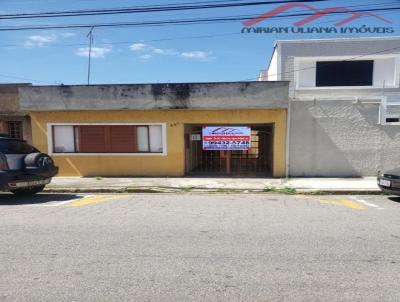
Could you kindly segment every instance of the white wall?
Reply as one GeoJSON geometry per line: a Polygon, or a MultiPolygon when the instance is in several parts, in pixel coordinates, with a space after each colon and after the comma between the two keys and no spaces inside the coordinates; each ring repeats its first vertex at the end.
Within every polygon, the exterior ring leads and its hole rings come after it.
{"type": "Polygon", "coordinates": [[[302,88],[306,88],[315,87],[316,85],[316,61],[304,60],[295,63],[295,70],[297,70],[298,71],[297,80],[296,80],[298,87],[302,88]]]}
{"type": "Polygon", "coordinates": [[[292,101],[290,144],[290,176],[297,177],[333,177],[374,176],[378,170],[388,170],[400,162],[400,125],[383,126],[378,124],[379,114],[379,104],[361,102],[355,105],[353,100],[334,100],[334,94],[331,100],[318,101],[292,101]]]}
{"type": "Polygon", "coordinates": [[[381,58],[383,59],[378,59],[374,61],[374,64],[373,85],[377,87],[382,87],[385,83],[385,87],[395,87],[396,85],[396,64],[397,59],[395,58],[381,58]]]}
{"type": "Polygon", "coordinates": [[[260,70],[259,74],[258,81],[268,81],[268,77],[267,70],[260,70]]]}
{"type": "Polygon", "coordinates": [[[270,64],[267,71],[268,79],[268,81],[276,81],[280,79],[280,78],[278,75],[278,56],[276,48],[275,49],[271,59],[270,64]]]}

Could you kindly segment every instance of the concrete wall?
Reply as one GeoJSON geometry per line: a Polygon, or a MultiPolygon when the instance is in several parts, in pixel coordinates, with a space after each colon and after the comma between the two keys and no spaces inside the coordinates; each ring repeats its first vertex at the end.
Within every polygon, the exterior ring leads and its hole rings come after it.
{"type": "Polygon", "coordinates": [[[337,100],[325,100],[323,101],[293,101],[291,107],[291,124],[289,174],[294,177],[303,176],[312,177],[316,176],[331,177],[369,176],[376,175],[377,170],[385,170],[400,166],[400,125],[379,125],[379,104],[353,104],[353,101],[337,100]]]}
{"type": "Polygon", "coordinates": [[[18,96],[18,85],[16,84],[0,84],[0,113],[5,114],[15,113],[19,113],[21,111],[18,96]]]}
{"type": "Polygon", "coordinates": [[[263,82],[257,81],[253,82],[208,83],[162,84],[111,85],[75,86],[40,86],[19,88],[21,107],[26,110],[34,111],[94,110],[141,110],[164,109],[238,109],[261,108],[287,108],[288,100],[288,82],[263,82]]]}
{"type": "Polygon", "coordinates": [[[185,157],[184,134],[185,124],[219,124],[223,125],[248,124],[274,124],[273,173],[275,177],[282,177],[285,172],[285,153],[286,121],[287,109],[248,109],[246,110],[136,110],[112,111],[108,110],[96,111],[35,112],[31,112],[34,145],[43,152],[49,152],[48,140],[47,125],[51,123],[166,123],[166,129],[167,155],[161,155],[157,154],[153,155],[134,154],[124,155],[84,155],[80,154],[64,155],[53,154],[54,160],[60,168],[60,176],[183,176],[185,172],[185,157]]]}

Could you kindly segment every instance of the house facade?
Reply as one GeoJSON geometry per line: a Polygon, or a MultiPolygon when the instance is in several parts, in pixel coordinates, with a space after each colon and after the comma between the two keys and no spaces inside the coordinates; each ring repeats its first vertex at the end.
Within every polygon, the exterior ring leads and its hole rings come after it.
{"type": "Polygon", "coordinates": [[[28,142],[32,142],[31,125],[29,115],[27,111],[21,110],[19,101],[18,88],[21,87],[31,86],[27,83],[22,83],[20,84],[0,84],[0,133],[5,134],[11,137],[16,138],[27,140],[28,142]]]}
{"type": "Polygon", "coordinates": [[[290,81],[289,89],[287,159],[286,174],[295,177],[347,177],[376,175],[377,171],[390,169],[400,164],[400,37],[328,39],[277,41],[267,70],[261,71],[259,81],[290,81]]]}
{"type": "Polygon", "coordinates": [[[42,151],[51,154],[59,168],[61,176],[168,176],[205,175],[209,176],[226,175],[281,177],[285,175],[288,92],[289,83],[283,81],[271,82],[250,82],[116,85],[65,86],[45,86],[19,87],[21,108],[30,112],[34,145],[42,151]],[[213,127],[222,131],[235,131],[242,128],[250,129],[251,150],[205,150],[202,145],[202,134],[206,127],[213,127]]]}

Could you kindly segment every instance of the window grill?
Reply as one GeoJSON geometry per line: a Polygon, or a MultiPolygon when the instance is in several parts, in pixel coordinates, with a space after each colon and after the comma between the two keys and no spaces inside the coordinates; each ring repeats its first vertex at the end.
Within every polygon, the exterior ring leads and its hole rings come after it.
{"type": "Polygon", "coordinates": [[[21,139],[23,139],[23,128],[22,121],[8,121],[7,124],[8,131],[8,135],[12,138],[21,139]]]}
{"type": "Polygon", "coordinates": [[[251,146],[249,150],[216,151],[214,150],[202,150],[201,132],[202,126],[192,125],[187,125],[188,131],[188,137],[186,146],[188,159],[186,163],[187,165],[187,173],[190,175],[218,175],[222,176],[226,175],[237,176],[268,176],[272,175],[273,125],[246,125],[252,127],[251,138],[251,146]],[[190,137],[195,137],[194,135],[199,136],[199,140],[190,140],[190,137]]]}

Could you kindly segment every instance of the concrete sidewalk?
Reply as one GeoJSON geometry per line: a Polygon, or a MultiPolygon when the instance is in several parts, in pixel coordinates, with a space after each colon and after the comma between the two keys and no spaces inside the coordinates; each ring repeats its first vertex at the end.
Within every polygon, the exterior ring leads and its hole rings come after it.
{"type": "Polygon", "coordinates": [[[46,192],[139,192],[158,192],[162,193],[185,192],[249,192],[302,193],[332,193],[372,194],[380,192],[375,177],[357,178],[302,178],[280,179],[256,178],[144,178],[130,177],[123,178],[59,177],[55,177],[52,181],[46,188],[46,192]]]}

